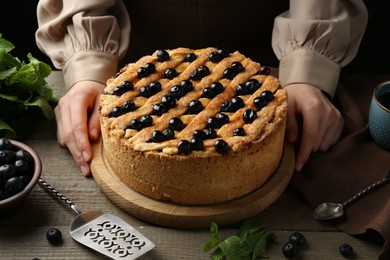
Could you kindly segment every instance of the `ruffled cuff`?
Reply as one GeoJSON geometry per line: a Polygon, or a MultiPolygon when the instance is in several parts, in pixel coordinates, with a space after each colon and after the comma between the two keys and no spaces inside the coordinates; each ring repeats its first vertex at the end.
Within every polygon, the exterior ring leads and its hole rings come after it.
{"type": "Polygon", "coordinates": [[[76,83],[80,81],[87,80],[96,81],[105,84],[108,79],[114,76],[117,71],[118,63],[118,56],[111,54],[102,52],[90,51],[81,51],[74,54],[65,64],[63,68],[65,86],[69,89],[76,83]]]}
{"type": "Polygon", "coordinates": [[[341,68],[339,64],[333,61],[319,53],[313,50],[301,48],[303,49],[298,49],[281,58],[279,68],[279,78],[283,86],[285,86],[294,83],[307,83],[317,87],[327,93],[332,97],[334,96],[336,90],[341,68]]]}

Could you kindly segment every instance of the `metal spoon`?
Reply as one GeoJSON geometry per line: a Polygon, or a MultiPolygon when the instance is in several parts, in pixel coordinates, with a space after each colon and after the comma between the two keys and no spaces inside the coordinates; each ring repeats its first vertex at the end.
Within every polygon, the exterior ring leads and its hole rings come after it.
{"type": "Polygon", "coordinates": [[[354,201],[367,193],[371,191],[378,186],[383,184],[390,180],[390,170],[388,174],[388,175],[382,179],[372,184],[356,194],[344,202],[342,203],[325,202],[320,204],[314,211],[313,215],[316,219],[323,220],[327,220],[334,219],[340,217],[344,214],[344,208],[354,201]]]}

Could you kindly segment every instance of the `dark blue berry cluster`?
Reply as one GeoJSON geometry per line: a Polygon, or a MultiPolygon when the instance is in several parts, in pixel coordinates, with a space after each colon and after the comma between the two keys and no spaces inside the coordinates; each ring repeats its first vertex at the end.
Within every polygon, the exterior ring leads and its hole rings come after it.
{"type": "Polygon", "coordinates": [[[297,257],[302,247],[305,245],[306,241],[305,237],[302,233],[298,232],[293,232],[290,236],[288,242],[287,242],[283,245],[282,250],[283,255],[287,258],[292,258],[297,257]]]}
{"type": "Polygon", "coordinates": [[[25,188],[32,178],[34,170],[34,160],[31,154],[27,151],[19,149],[12,144],[11,141],[5,138],[0,138],[0,200],[6,199],[20,192],[25,188]]]}

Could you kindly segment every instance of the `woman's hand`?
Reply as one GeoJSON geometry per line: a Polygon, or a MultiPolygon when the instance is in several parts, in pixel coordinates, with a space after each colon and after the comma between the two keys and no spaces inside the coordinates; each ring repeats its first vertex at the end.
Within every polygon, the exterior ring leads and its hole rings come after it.
{"type": "Polygon", "coordinates": [[[84,176],[90,176],[90,169],[89,164],[92,158],[92,151],[90,141],[95,141],[99,138],[100,130],[99,111],[100,101],[99,97],[105,86],[103,84],[93,81],[82,81],[77,83],[60,99],[55,111],[57,126],[57,140],[60,145],[69,149],[76,163],[84,176]]]}
{"type": "Polygon", "coordinates": [[[288,142],[297,143],[298,149],[295,170],[300,171],[310,156],[311,152],[326,151],[339,140],[344,124],[344,120],[341,114],[338,110],[318,88],[308,84],[290,84],[285,87],[288,94],[288,109],[286,135],[288,142]]]}

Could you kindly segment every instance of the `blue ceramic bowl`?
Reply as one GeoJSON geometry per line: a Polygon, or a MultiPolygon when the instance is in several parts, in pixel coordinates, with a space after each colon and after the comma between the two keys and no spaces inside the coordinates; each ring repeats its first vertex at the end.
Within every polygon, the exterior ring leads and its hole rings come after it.
{"type": "Polygon", "coordinates": [[[386,150],[390,150],[390,109],[384,105],[382,98],[390,94],[390,81],[386,81],[378,85],[374,90],[371,102],[369,116],[369,130],[372,137],[375,142],[381,147],[386,150]]]}

